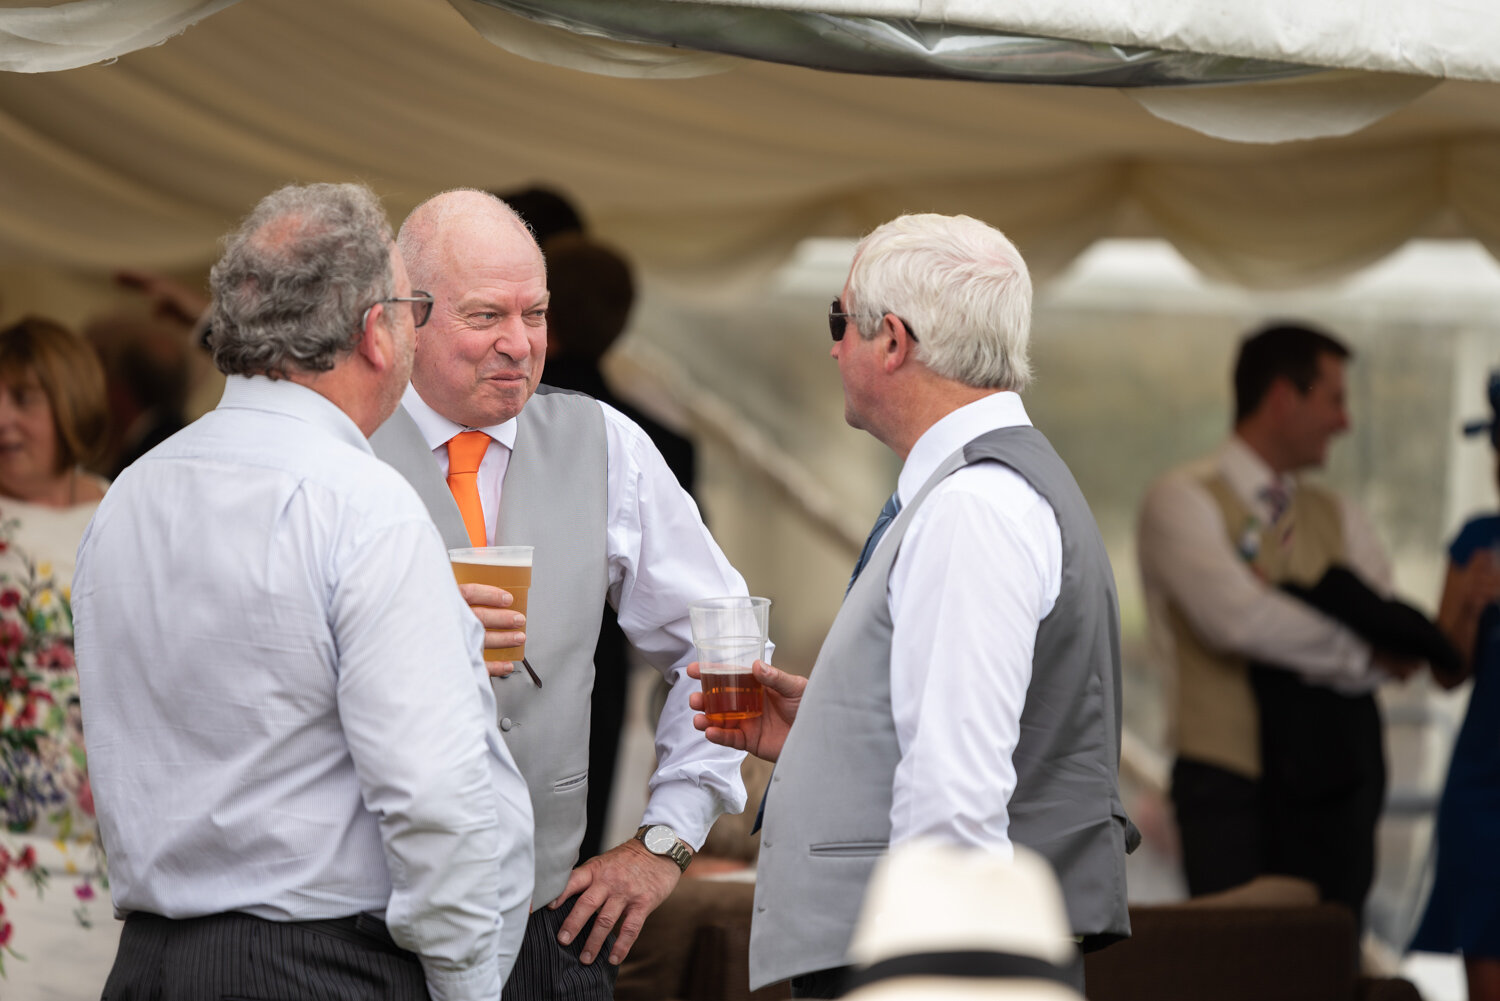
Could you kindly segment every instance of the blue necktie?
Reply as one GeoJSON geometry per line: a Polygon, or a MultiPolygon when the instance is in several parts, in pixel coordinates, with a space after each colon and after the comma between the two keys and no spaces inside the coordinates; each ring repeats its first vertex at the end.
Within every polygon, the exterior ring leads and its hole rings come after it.
{"type": "Polygon", "coordinates": [[[846,588],[846,595],[867,563],[873,551],[894,517],[899,513],[901,505],[897,493],[893,492],[882,508],[867,538],[846,588]]]}

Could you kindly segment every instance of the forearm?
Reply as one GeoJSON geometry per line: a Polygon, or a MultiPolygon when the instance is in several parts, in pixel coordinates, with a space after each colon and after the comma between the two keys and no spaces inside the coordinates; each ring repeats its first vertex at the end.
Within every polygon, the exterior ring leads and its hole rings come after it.
{"type": "Polygon", "coordinates": [[[1459,655],[1461,670],[1459,674],[1435,676],[1437,681],[1446,688],[1452,688],[1466,680],[1472,673],[1479,626],[1485,607],[1484,603],[1471,597],[1462,572],[1450,564],[1437,616],[1437,624],[1459,655]]]}
{"type": "Polygon", "coordinates": [[[705,741],[692,723],[694,712],[688,703],[688,694],[698,684],[678,671],[657,726],[655,737],[658,765],[649,782],[649,798],[642,822],[667,824],[695,849],[700,847],[714,821],[724,813],[740,813],[745,807],[747,796],[740,770],[745,753],[705,741]]]}
{"type": "Polygon", "coordinates": [[[1143,579],[1177,609],[1198,639],[1211,650],[1286,667],[1315,681],[1353,681],[1369,674],[1370,647],[1349,630],[1259,579],[1232,546],[1222,516],[1201,486],[1179,480],[1167,480],[1152,488],[1143,507],[1139,532],[1139,550],[1143,579]]]}

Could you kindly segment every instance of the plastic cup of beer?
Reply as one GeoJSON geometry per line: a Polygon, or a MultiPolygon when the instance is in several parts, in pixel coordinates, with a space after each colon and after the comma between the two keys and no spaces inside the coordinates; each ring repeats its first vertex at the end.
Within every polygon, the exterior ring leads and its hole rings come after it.
{"type": "Polygon", "coordinates": [[[762,687],[753,677],[752,664],[756,659],[763,659],[768,635],[769,599],[762,597],[735,596],[697,600],[689,604],[689,614],[701,677],[705,714],[713,726],[731,725],[736,721],[758,717],[763,713],[764,695],[762,687]]]}
{"type": "MultiPolygon", "coordinates": [[[[492,546],[448,550],[457,583],[476,583],[497,586],[510,592],[513,598],[512,610],[525,614],[527,610],[527,599],[532,576],[533,546],[492,546]]],[[[485,662],[521,661],[526,653],[523,645],[498,649],[484,649],[483,654],[485,662]]]]}
{"type": "Polygon", "coordinates": [[[756,638],[737,637],[719,640],[705,640],[696,644],[704,701],[704,712],[713,726],[732,726],[734,722],[759,717],[763,714],[764,697],[763,686],[753,678],[752,663],[764,656],[764,643],[756,638]]]}

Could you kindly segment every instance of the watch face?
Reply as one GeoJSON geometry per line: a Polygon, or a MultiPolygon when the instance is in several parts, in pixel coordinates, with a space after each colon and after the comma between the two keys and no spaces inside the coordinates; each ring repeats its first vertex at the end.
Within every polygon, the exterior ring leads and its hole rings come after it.
{"type": "Polygon", "coordinates": [[[674,845],[677,839],[672,829],[664,825],[656,825],[649,828],[644,834],[643,841],[646,848],[654,854],[663,855],[668,853],[674,845]]]}

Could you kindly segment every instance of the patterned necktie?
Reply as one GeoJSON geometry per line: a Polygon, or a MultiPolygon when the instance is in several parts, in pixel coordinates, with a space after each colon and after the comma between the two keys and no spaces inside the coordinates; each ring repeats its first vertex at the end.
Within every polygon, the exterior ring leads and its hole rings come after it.
{"type": "Polygon", "coordinates": [[[487,546],[487,534],[483,509],[478,489],[477,474],[491,439],[485,432],[477,430],[459,432],[447,443],[449,464],[447,483],[457,504],[472,546],[479,547],[487,546]]]}
{"type": "Polygon", "coordinates": [[[901,506],[898,496],[894,491],[883,506],[868,536],[846,588],[846,595],[865,566],[877,544],[894,518],[900,510],[901,506]]]}
{"type": "Polygon", "coordinates": [[[1270,514],[1269,524],[1276,525],[1286,512],[1290,504],[1289,492],[1279,480],[1275,480],[1260,490],[1259,494],[1261,499],[1265,503],[1270,514]]]}

